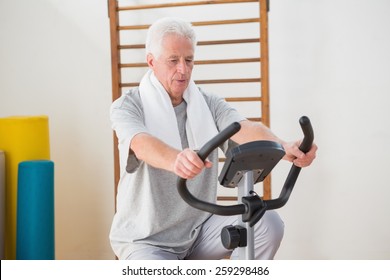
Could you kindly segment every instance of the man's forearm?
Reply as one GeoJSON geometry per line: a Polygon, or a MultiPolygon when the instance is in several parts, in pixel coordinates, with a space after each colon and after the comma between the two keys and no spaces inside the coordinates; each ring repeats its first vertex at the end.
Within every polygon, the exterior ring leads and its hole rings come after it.
{"type": "Polygon", "coordinates": [[[172,172],[175,160],[179,151],[170,146],[166,144],[160,140],[146,133],[140,133],[133,138],[130,147],[133,151],[138,159],[141,160],[154,167],[164,169],[172,172]]]}
{"type": "Polygon", "coordinates": [[[262,124],[245,120],[245,121],[240,122],[241,126],[241,128],[239,132],[232,137],[232,140],[239,144],[241,144],[253,141],[262,140],[268,140],[277,142],[283,145],[285,142],[276,136],[269,128],[262,124]]]}

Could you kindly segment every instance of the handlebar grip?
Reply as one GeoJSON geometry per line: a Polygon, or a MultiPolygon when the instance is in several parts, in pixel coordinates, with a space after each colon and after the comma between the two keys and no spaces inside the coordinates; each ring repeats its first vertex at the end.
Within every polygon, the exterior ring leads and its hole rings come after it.
{"type": "MultiPolygon", "coordinates": [[[[289,172],[281,192],[278,198],[264,201],[267,205],[267,209],[275,209],[283,207],[287,202],[293,189],[298,177],[302,167],[298,167],[293,164],[289,172]]],[[[314,134],[312,126],[309,118],[303,115],[299,120],[300,125],[304,135],[302,142],[299,147],[302,152],[307,153],[310,149],[314,140],[314,134]]]]}
{"type": "Polygon", "coordinates": [[[211,152],[230,138],[241,129],[241,125],[237,122],[234,122],[224,129],[214,137],[205,144],[197,153],[200,158],[201,158],[203,162],[211,152]]]}
{"type": "Polygon", "coordinates": [[[301,127],[303,132],[304,136],[303,140],[299,147],[299,148],[302,152],[307,153],[310,149],[312,145],[314,138],[314,134],[312,126],[309,118],[305,116],[302,116],[299,121],[301,127]]]}

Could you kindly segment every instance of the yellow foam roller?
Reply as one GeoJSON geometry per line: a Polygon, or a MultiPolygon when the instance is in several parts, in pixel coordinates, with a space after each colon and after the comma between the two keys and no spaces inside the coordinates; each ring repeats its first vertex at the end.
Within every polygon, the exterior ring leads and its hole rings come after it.
{"type": "Polygon", "coordinates": [[[18,164],[23,161],[32,160],[50,160],[49,130],[48,116],[14,116],[12,117],[0,118],[0,150],[4,150],[6,161],[6,200],[5,205],[6,209],[5,226],[5,259],[16,259],[16,226],[17,192],[17,186],[18,164]]]}
{"type": "Polygon", "coordinates": [[[5,259],[4,243],[4,239],[5,211],[5,157],[4,152],[0,150],[0,258],[1,260],[5,259]]]}

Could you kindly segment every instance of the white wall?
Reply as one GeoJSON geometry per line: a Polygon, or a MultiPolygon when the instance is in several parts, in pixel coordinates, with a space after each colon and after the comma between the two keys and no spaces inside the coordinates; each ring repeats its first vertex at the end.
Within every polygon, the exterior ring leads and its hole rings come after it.
{"type": "Polygon", "coordinates": [[[111,101],[109,26],[106,1],[60,1],[50,0],[28,1],[11,1],[1,0],[0,5],[0,93],[0,116],[45,114],[49,116],[51,156],[55,164],[55,201],[56,259],[110,259],[114,257],[108,242],[108,232],[114,210],[112,135],[109,120],[109,108],[111,101]]]}
{"type": "MultiPolygon", "coordinates": [[[[280,137],[291,140],[301,137],[297,121],[302,114],[308,115],[312,120],[319,148],[317,161],[310,168],[303,170],[289,202],[280,212],[286,224],[285,238],[277,255],[277,259],[390,259],[390,241],[389,206],[386,199],[390,193],[387,181],[386,167],[389,154],[386,144],[390,141],[388,104],[390,63],[389,2],[385,0],[316,0],[271,0],[271,10],[269,16],[271,102],[271,126],[280,137]]],[[[50,119],[51,154],[56,166],[56,259],[114,259],[108,241],[108,233],[114,209],[112,138],[108,112],[111,101],[109,26],[106,1],[52,0],[20,1],[0,0],[0,116],[46,114],[50,119]]],[[[282,163],[274,172],[274,194],[276,196],[290,165],[282,163]]]]}
{"type": "Polygon", "coordinates": [[[302,114],[307,114],[312,120],[319,148],[317,161],[310,169],[304,170],[294,193],[288,205],[280,211],[286,221],[286,234],[278,258],[297,259],[390,259],[390,226],[389,219],[390,207],[387,201],[389,194],[387,171],[389,151],[386,147],[390,139],[389,124],[390,119],[389,104],[390,82],[388,76],[390,72],[390,46],[389,19],[390,2],[377,0],[371,1],[353,0],[331,1],[276,1],[272,1],[270,17],[270,37],[272,116],[272,125],[276,133],[287,138],[295,134],[295,119],[302,114]]]}

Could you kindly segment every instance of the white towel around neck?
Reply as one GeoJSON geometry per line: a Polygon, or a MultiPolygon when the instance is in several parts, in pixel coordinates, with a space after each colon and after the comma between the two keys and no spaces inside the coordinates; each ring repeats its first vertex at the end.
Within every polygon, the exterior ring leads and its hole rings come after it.
{"type": "MultiPolygon", "coordinates": [[[[182,151],[182,146],[175,113],[170,97],[162,85],[155,76],[152,70],[148,70],[142,79],[139,87],[141,99],[143,106],[145,118],[145,124],[150,133],[164,142],[177,149],[182,151]]],[[[193,81],[191,80],[183,95],[183,97],[187,104],[187,113],[186,132],[190,149],[194,150],[198,150],[208,141],[218,133],[209,108],[203,96],[193,81]]]]}

